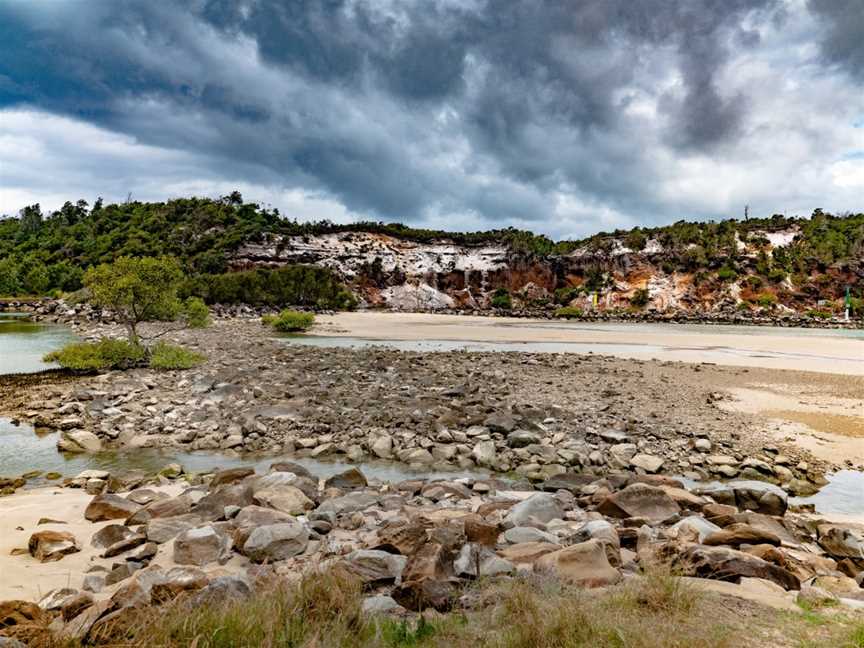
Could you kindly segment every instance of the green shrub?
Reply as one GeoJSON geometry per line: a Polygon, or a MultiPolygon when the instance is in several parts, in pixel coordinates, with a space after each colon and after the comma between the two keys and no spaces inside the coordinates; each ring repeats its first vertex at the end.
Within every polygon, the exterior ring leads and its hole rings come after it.
{"type": "Polygon", "coordinates": [[[738,277],[737,273],[734,269],[727,266],[724,266],[718,270],[717,274],[718,278],[722,281],[733,281],[738,277]]]}
{"type": "Polygon", "coordinates": [[[755,291],[762,287],[763,281],[761,277],[754,275],[750,275],[745,278],[746,285],[755,291]]]}
{"type": "Polygon", "coordinates": [[[493,295],[491,302],[492,307],[506,310],[510,310],[512,307],[512,300],[509,291],[504,288],[498,288],[493,295]]]}
{"type": "Polygon", "coordinates": [[[787,272],[781,268],[772,268],[768,274],[768,278],[771,282],[775,283],[779,283],[785,280],[787,276],[787,272]]]}
{"type": "Polygon", "coordinates": [[[203,300],[198,297],[188,297],[183,304],[183,315],[188,326],[192,328],[206,328],[210,323],[210,314],[209,309],[203,300]]]}
{"type": "Polygon", "coordinates": [[[61,367],[78,371],[89,371],[111,369],[124,369],[145,364],[146,350],[143,346],[124,340],[103,338],[96,342],[82,342],[69,344],[61,349],[45,355],[43,359],[47,362],[57,362],[61,367]]]}
{"type": "Polygon", "coordinates": [[[636,307],[641,308],[645,306],[649,303],[650,299],[650,295],[648,289],[641,288],[635,290],[633,295],[630,299],[630,304],[636,307]]]}
{"type": "Polygon", "coordinates": [[[583,312],[581,308],[575,307],[563,307],[556,310],[554,314],[556,317],[568,319],[580,318],[583,316],[583,312]]]}
{"type": "Polygon", "coordinates": [[[567,305],[581,293],[581,288],[570,286],[569,286],[556,289],[554,293],[555,297],[555,302],[562,305],[567,305]]]}
{"type": "Polygon", "coordinates": [[[167,370],[174,369],[188,369],[196,366],[200,364],[206,359],[204,355],[184,348],[176,345],[172,345],[164,342],[161,342],[154,345],[151,351],[150,362],[150,366],[155,369],[167,370]]]}
{"type": "Polygon", "coordinates": [[[817,319],[829,319],[832,317],[832,313],[829,311],[818,309],[809,309],[806,313],[809,317],[817,319]]]}
{"type": "Polygon", "coordinates": [[[772,307],[776,304],[778,300],[777,296],[772,293],[765,292],[758,295],[751,300],[761,307],[766,308],[772,307]]]}
{"type": "Polygon", "coordinates": [[[314,323],[314,314],[287,309],[285,309],[277,315],[266,315],[261,319],[264,324],[272,326],[277,330],[281,332],[299,332],[308,330],[314,323]]]}

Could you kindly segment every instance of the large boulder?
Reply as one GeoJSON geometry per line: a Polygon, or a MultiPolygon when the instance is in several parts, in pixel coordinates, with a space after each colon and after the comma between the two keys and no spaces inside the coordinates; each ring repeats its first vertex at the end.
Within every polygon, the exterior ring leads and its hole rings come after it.
{"type": "Polygon", "coordinates": [[[780,545],[781,541],[779,537],[769,531],[743,523],[734,523],[720,530],[712,532],[702,540],[703,544],[711,546],[729,545],[737,547],[743,544],[755,545],[756,544],[767,544],[776,546],[780,545]]]}
{"type": "Polygon", "coordinates": [[[198,501],[192,508],[192,513],[207,521],[215,521],[225,518],[225,509],[230,506],[243,507],[253,503],[253,490],[251,485],[244,480],[239,482],[218,487],[215,491],[212,491],[198,501]]]}
{"type": "Polygon", "coordinates": [[[702,489],[700,493],[709,495],[719,503],[734,506],[741,510],[748,510],[769,515],[782,517],[786,512],[788,505],[788,499],[786,494],[781,488],[769,483],[752,480],[736,480],[720,486],[702,489]]]}
{"type": "Polygon", "coordinates": [[[681,550],[678,556],[683,568],[693,576],[739,583],[742,577],[760,578],[774,582],[787,590],[800,590],[800,580],[792,573],[778,566],[752,555],[734,549],[723,547],[711,547],[703,545],[689,545],[681,550]]]}
{"type": "Polygon", "coordinates": [[[517,526],[529,525],[539,523],[544,524],[556,519],[563,519],[564,511],[559,502],[554,495],[547,493],[537,493],[520,502],[512,507],[505,518],[507,522],[517,526]]]}
{"type": "Polygon", "coordinates": [[[256,491],[253,497],[254,503],[291,515],[301,515],[315,507],[315,503],[302,492],[299,488],[292,486],[277,486],[256,491]]]}
{"type": "Polygon", "coordinates": [[[91,432],[83,430],[63,431],[57,443],[57,447],[61,452],[78,453],[95,453],[102,450],[102,444],[99,438],[91,432]]]}
{"type": "Polygon", "coordinates": [[[148,541],[159,544],[167,542],[183,532],[187,531],[200,525],[203,521],[198,515],[191,514],[166,518],[155,518],[148,521],[145,526],[144,534],[148,541]]]}
{"type": "Polygon", "coordinates": [[[233,519],[235,528],[234,535],[234,545],[241,548],[255,528],[262,526],[288,522],[294,522],[293,515],[276,510],[255,505],[251,505],[241,509],[233,519]]]}
{"type": "Polygon", "coordinates": [[[229,536],[211,525],[207,525],[182,532],[174,540],[173,558],[176,563],[183,565],[192,565],[201,566],[215,562],[223,564],[229,559],[232,545],[232,541],[229,536]]]}
{"type": "Polygon", "coordinates": [[[503,548],[498,551],[498,555],[512,563],[532,565],[543,556],[556,551],[562,548],[560,544],[545,542],[528,542],[516,544],[503,548]]]}
{"type": "Polygon", "coordinates": [[[498,556],[488,548],[474,543],[467,543],[461,549],[454,562],[454,571],[456,575],[465,578],[489,577],[513,573],[516,567],[509,561],[498,556]]]}
{"type": "Polygon", "coordinates": [[[325,488],[338,488],[346,490],[350,490],[359,488],[363,488],[367,486],[367,480],[363,473],[358,468],[352,468],[332,476],[326,479],[324,484],[325,488]]]}
{"type": "Polygon", "coordinates": [[[239,467],[221,470],[214,473],[212,478],[208,486],[213,489],[223,485],[232,484],[240,481],[247,477],[255,474],[254,468],[248,467],[239,467]]]}
{"type": "Polygon", "coordinates": [[[681,510],[678,504],[661,488],[642,483],[633,483],[625,488],[606,497],[597,508],[598,512],[608,517],[619,518],[642,518],[655,523],[662,523],[679,514],[681,510]]]}
{"type": "Polygon", "coordinates": [[[864,559],[864,526],[858,525],[842,525],[825,523],[818,526],[818,543],[826,552],[835,557],[864,559]]]}
{"type": "Polygon", "coordinates": [[[190,513],[192,506],[192,499],[187,495],[183,494],[176,497],[169,497],[157,499],[147,504],[141,509],[127,519],[126,524],[130,526],[144,524],[149,520],[155,518],[160,518],[173,517],[190,513]]]}
{"type": "Polygon", "coordinates": [[[86,508],[84,514],[85,519],[92,522],[98,522],[116,519],[126,519],[141,509],[140,505],[122,497],[111,494],[101,494],[93,498],[86,508]]]}
{"type": "Polygon", "coordinates": [[[622,575],[609,563],[604,545],[601,541],[593,540],[572,545],[547,554],[539,558],[534,565],[535,571],[555,573],[559,578],[583,587],[599,587],[611,585],[621,581],[622,575]]]}
{"type": "Polygon", "coordinates": [[[377,495],[363,492],[354,492],[342,496],[329,499],[321,503],[317,510],[321,512],[331,512],[337,515],[361,511],[378,503],[379,499],[377,495]]]}
{"type": "Polygon", "coordinates": [[[52,562],[61,560],[66,555],[78,552],[80,548],[75,537],[71,533],[59,531],[45,530],[33,533],[28,542],[29,553],[40,562],[52,562]]]}
{"type": "Polygon", "coordinates": [[[395,582],[399,581],[408,560],[405,556],[398,555],[378,550],[372,550],[360,549],[347,554],[343,559],[343,563],[347,571],[357,576],[366,584],[375,584],[395,582]]]}
{"type": "Polygon", "coordinates": [[[308,532],[303,525],[295,521],[261,526],[254,529],[242,547],[242,551],[251,561],[259,563],[266,562],[273,562],[286,559],[302,553],[307,548],[309,537],[308,532]]]}

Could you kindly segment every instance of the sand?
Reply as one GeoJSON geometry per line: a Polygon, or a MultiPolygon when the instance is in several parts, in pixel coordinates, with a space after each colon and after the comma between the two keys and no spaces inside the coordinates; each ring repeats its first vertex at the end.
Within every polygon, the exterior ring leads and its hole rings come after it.
{"type": "Polygon", "coordinates": [[[413,313],[355,312],[320,317],[313,334],[381,340],[435,340],[507,343],[566,343],[586,346],[576,349],[586,352],[593,347],[596,352],[626,358],[692,362],[708,362],[732,366],[811,371],[825,373],[864,376],[864,339],[832,337],[810,330],[806,336],[794,335],[783,329],[752,328],[752,332],[720,326],[683,326],[664,324],[602,324],[508,318],[413,313]]]}
{"type": "MultiPolygon", "coordinates": [[[[97,531],[110,524],[122,523],[122,520],[92,523],[84,519],[84,510],[93,497],[80,489],[49,487],[20,491],[0,499],[0,601],[14,599],[37,601],[48,592],[57,588],[69,587],[80,589],[85,571],[93,565],[98,564],[107,567],[124,560],[124,554],[116,558],[103,559],[99,557],[100,550],[91,546],[91,538],[97,531]],[[67,555],[57,562],[41,563],[29,555],[9,555],[14,548],[26,548],[31,534],[38,530],[52,530],[70,532],[76,537],[81,548],[80,552],[67,555]],[[40,518],[49,518],[68,523],[36,525],[40,518]]],[[[203,570],[211,574],[245,572],[246,560],[236,554],[225,566],[214,565],[203,570]]],[[[176,566],[171,559],[171,547],[163,545],[152,564],[158,564],[165,568],[176,566]]],[[[172,496],[179,494],[181,489],[177,484],[157,488],[172,496]]],[[[107,598],[121,585],[117,584],[100,592],[95,598],[107,598]]]]}

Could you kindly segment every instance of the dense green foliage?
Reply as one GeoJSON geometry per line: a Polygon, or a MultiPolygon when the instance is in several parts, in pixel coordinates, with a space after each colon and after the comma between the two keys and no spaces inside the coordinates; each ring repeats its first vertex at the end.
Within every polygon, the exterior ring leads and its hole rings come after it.
{"type": "Polygon", "coordinates": [[[648,290],[644,288],[640,288],[635,290],[633,295],[629,300],[631,305],[638,308],[642,308],[648,304],[650,300],[650,295],[648,290]]]}
{"type": "Polygon", "coordinates": [[[96,342],[80,342],[70,344],[58,350],[45,355],[44,362],[57,362],[61,367],[78,371],[90,371],[112,369],[125,369],[146,364],[147,350],[139,344],[128,341],[108,338],[103,338],[96,342]]]}
{"type": "Polygon", "coordinates": [[[200,275],[187,280],[181,290],[181,294],[201,296],[205,302],[225,304],[243,303],[255,305],[291,305],[342,310],[354,309],[357,302],[352,293],[340,283],[329,269],[316,266],[296,265],[272,269],[260,268],[253,270],[211,275],[200,275]]]}
{"type": "MultiPolygon", "coordinates": [[[[307,236],[337,232],[372,232],[420,242],[446,240],[465,245],[503,245],[516,252],[546,258],[582,248],[602,254],[624,247],[649,254],[663,272],[691,272],[695,283],[728,282],[750,275],[776,286],[787,285],[778,295],[783,304],[792,300],[789,290],[799,292],[798,304],[813,302],[811,298],[839,299],[851,275],[835,274],[832,280],[820,285],[816,280],[830,269],[859,261],[864,255],[864,214],[833,215],[817,209],[808,219],[774,214],[771,218],[698,223],[681,221],[668,226],[599,233],[587,239],[555,242],[547,237],[511,228],[480,232],[448,232],[408,227],[400,224],[368,222],[336,224],[327,221],[300,223],[283,217],[278,211],[245,202],[237,192],[220,199],[193,198],[154,203],[130,202],[105,206],[100,199],[91,207],[86,201],[70,202],[51,214],[43,214],[38,205],[28,206],[17,215],[0,218],[0,295],[49,294],[79,290],[86,270],[121,257],[175,257],[186,280],[179,296],[198,296],[208,303],[247,303],[265,305],[298,305],[315,308],[351,308],[355,301],[328,270],[299,268],[283,271],[252,270],[239,273],[228,272],[231,253],[245,243],[273,244],[278,250],[280,236],[307,236]],[[794,227],[799,231],[793,242],[770,251],[768,235],[794,227]],[[745,257],[740,243],[746,244],[750,257],[745,257]]],[[[604,291],[610,278],[601,258],[596,269],[588,271],[581,289],[587,292],[604,291]]],[[[575,293],[556,295],[556,302],[566,305],[575,293]]],[[[368,274],[375,284],[376,267],[371,263],[368,274]]],[[[864,297],[858,288],[854,297],[864,297]]]]}
{"type": "Polygon", "coordinates": [[[509,291],[503,288],[498,288],[494,293],[491,299],[491,306],[498,309],[509,310],[512,308],[512,299],[509,291]]]}
{"type": "Polygon", "coordinates": [[[206,328],[210,323],[210,314],[209,309],[203,300],[198,297],[188,297],[183,304],[182,310],[182,314],[187,324],[191,328],[206,328]]]}
{"type": "Polygon", "coordinates": [[[196,366],[200,364],[206,359],[204,355],[184,348],[176,345],[172,345],[164,342],[159,342],[153,346],[150,353],[149,366],[155,369],[167,370],[180,369],[188,369],[196,366]]]}
{"type": "Polygon", "coordinates": [[[311,313],[302,312],[289,309],[284,309],[277,315],[265,315],[262,319],[263,323],[272,327],[281,332],[300,332],[308,330],[314,323],[314,315],[311,313]]]}

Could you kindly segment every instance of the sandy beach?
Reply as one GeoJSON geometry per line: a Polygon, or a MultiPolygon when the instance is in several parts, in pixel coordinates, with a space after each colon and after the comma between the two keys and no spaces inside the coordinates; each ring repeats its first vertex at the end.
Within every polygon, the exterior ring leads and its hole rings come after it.
{"type": "Polygon", "coordinates": [[[585,345],[585,352],[595,346],[596,352],[618,357],[645,360],[654,359],[685,362],[708,362],[731,366],[807,371],[864,377],[864,338],[831,336],[820,331],[808,331],[806,337],[781,329],[753,328],[689,325],[602,324],[510,318],[413,313],[347,312],[320,318],[313,334],[380,340],[436,340],[495,343],[525,343],[585,345]]]}

